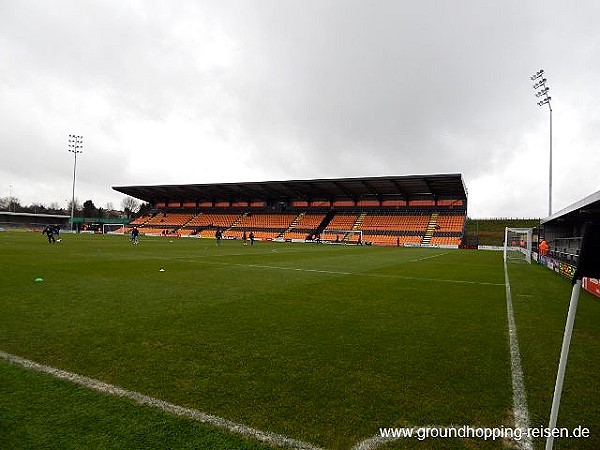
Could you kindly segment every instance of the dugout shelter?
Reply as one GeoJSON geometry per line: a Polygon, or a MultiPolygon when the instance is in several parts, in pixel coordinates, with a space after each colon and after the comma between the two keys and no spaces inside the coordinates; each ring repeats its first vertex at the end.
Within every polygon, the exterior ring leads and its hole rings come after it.
{"type": "MultiPolygon", "coordinates": [[[[541,220],[542,229],[541,234],[548,244],[548,250],[546,256],[538,256],[539,263],[568,278],[572,278],[579,262],[584,227],[587,222],[600,223],[600,190],[546,218],[541,220]]],[[[595,279],[583,278],[583,288],[600,297],[600,281],[595,279]]]]}

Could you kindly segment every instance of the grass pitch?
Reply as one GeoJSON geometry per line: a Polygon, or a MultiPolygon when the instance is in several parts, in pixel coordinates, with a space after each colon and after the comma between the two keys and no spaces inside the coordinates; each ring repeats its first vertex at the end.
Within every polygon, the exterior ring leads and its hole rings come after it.
{"type": "MultiPolygon", "coordinates": [[[[147,238],[133,246],[126,236],[64,235],[60,243],[50,245],[37,233],[0,233],[0,347],[2,351],[257,428],[332,449],[348,449],[378,434],[380,427],[469,425],[475,427],[514,426],[504,278],[501,253],[436,249],[350,247],[327,245],[257,243],[252,247],[231,240],[216,246],[214,240],[147,238]]],[[[132,436],[144,434],[143,448],[261,448],[263,444],[122,400],[111,398],[2,362],[0,366],[0,427],[13,431],[0,437],[2,448],[43,448],[59,442],[61,447],[131,448],[132,436]],[[56,425],[42,427],[50,416],[56,418],[56,425]]],[[[570,289],[568,282],[540,267],[520,265],[510,268],[514,307],[532,426],[547,424],[570,289]]],[[[600,367],[600,300],[582,292],[558,426],[588,426],[593,436],[582,440],[556,440],[556,448],[600,448],[600,388],[597,374],[600,367]]],[[[450,440],[420,441],[413,439],[386,444],[386,448],[505,448],[513,443],[476,440],[450,440]]]]}

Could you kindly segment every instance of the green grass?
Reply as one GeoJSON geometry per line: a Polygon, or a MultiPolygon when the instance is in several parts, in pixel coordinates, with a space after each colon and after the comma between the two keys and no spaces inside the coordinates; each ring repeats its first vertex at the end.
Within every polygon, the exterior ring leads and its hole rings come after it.
{"type": "MultiPolygon", "coordinates": [[[[239,242],[223,242],[219,248],[210,240],[147,238],[134,247],[125,236],[64,235],[61,243],[49,246],[39,234],[0,232],[0,338],[0,350],[258,428],[333,449],[350,448],[359,441],[376,435],[380,427],[430,425],[512,426],[512,392],[501,253],[434,249],[355,247],[260,243],[246,248],[239,242]]],[[[43,448],[48,439],[59,439],[63,447],[80,448],[81,438],[92,432],[93,448],[131,448],[131,437],[145,430],[145,448],[180,448],[179,442],[193,442],[196,448],[259,448],[255,443],[122,400],[113,399],[3,363],[0,367],[0,385],[15,386],[1,391],[0,427],[14,427],[26,413],[42,424],[49,411],[61,411],[55,427],[24,426],[4,438],[11,448],[43,448]],[[103,426],[93,430],[78,420],[81,408],[101,422],[103,426]],[[26,398],[36,398],[39,408],[27,406],[26,398]]],[[[520,265],[514,274],[515,310],[532,417],[546,424],[555,372],[569,294],[569,283],[544,269],[520,265]]],[[[571,394],[565,394],[564,421],[591,426],[600,423],[600,414],[592,407],[600,402],[596,373],[600,367],[598,319],[600,302],[585,293],[580,304],[587,318],[578,321],[569,369],[571,394]],[[588,408],[578,407],[579,393],[592,402],[588,408]]],[[[500,442],[437,440],[435,448],[503,448],[500,442]]],[[[384,448],[424,448],[417,439],[390,444],[384,448]]],[[[593,436],[577,448],[598,448],[598,429],[593,436]]]]}
{"type": "Polygon", "coordinates": [[[204,448],[257,450],[269,448],[263,445],[202,426],[189,420],[179,419],[150,408],[137,405],[125,400],[112,398],[60,380],[14,366],[0,359],[0,393],[2,400],[0,404],[0,448],[7,449],[147,449],[151,448],[194,449],[204,448]]]}
{"type": "MultiPolygon", "coordinates": [[[[532,426],[547,425],[549,418],[556,375],[571,292],[571,284],[561,277],[540,266],[533,265],[526,270],[516,269],[510,271],[512,293],[520,344],[532,426]]],[[[571,344],[558,422],[557,426],[572,428],[582,425],[591,430],[593,438],[567,441],[555,440],[555,449],[600,449],[600,378],[598,374],[600,367],[600,299],[582,290],[579,302],[571,344]]],[[[538,441],[538,448],[544,448],[542,441],[538,441]]]]}

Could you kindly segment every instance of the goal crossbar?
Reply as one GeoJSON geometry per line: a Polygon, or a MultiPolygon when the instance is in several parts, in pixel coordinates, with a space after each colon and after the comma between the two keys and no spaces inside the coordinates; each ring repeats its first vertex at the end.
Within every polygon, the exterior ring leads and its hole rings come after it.
{"type": "Polygon", "coordinates": [[[125,232],[125,225],[120,223],[116,224],[102,224],[102,233],[105,234],[124,234],[125,232]]]}

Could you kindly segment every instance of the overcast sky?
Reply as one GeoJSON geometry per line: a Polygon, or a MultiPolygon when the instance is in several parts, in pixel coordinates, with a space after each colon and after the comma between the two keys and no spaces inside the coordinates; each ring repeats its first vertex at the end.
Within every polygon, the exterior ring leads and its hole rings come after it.
{"type": "Polygon", "coordinates": [[[64,207],[71,198],[74,157],[68,150],[68,134],[83,135],[83,149],[77,160],[76,196],[80,202],[90,199],[100,208],[111,202],[119,208],[124,197],[110,187],[123,185],[209,183],[397,175],[462,173],[467,187],[469,217],[544,217],[548,216],[549,109],[538,106],[530,76],[543,67],[552,98],[554,171],[553,212],[600,190],[600,41],[598,1],[374,0],[215,0],[179,1],[78,0],[66,1],[0,0],[0,197],[15,196],[24,204],[57,202],[64,207]]]}

